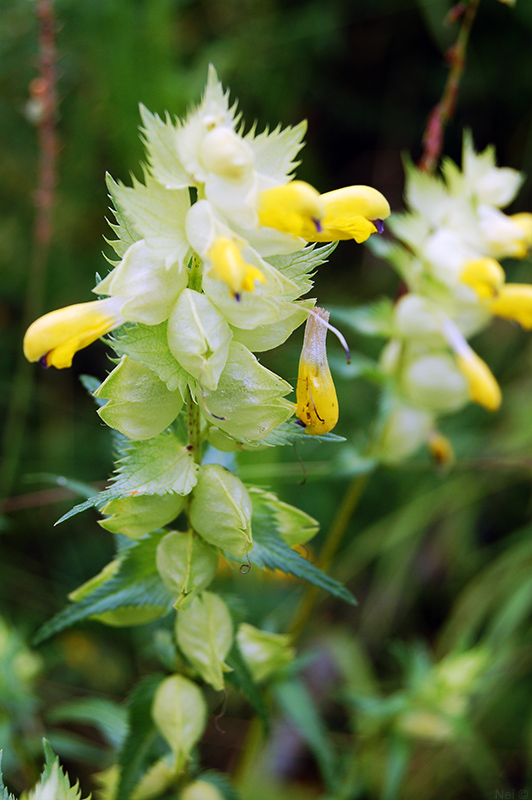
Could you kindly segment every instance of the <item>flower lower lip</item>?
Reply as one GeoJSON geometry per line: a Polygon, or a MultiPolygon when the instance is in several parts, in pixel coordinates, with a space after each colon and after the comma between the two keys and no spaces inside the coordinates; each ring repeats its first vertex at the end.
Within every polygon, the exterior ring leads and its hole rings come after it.
{"type": "Polygon", "coordinates": [[[371,220],[372,223],[375,227],[378,234],[382,234],[384,231],[384,224],[382,219],[371,220]]]}

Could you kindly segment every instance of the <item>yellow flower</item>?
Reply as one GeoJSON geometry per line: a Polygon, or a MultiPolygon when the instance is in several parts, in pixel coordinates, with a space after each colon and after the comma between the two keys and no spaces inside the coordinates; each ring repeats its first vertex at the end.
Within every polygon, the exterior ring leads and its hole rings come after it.
{"type": "Polygon", "coordinates": [[[500,406],[502,399],[500,387],[486,363],[472,350],[468,348],[470,352],[462,354],[457,354],[456,358],[458,367],[467,380],[470,397],[472,401],[481,405],[491,411],[496,411],[500,406]]]}
{"type": "Polygon", "coordinates": [[[472,349],[455,323],[447,319],[443,326],[443,332],[455,354],[457,366],[466,379],[470,399],[491,411],[496,411],[500,406],[502,399],[501,390],[495,378],[487,365],[472,349]]]}
{"type": "Polygon", "coordinates": [[[512,215],[509,217],[520,229],[523,235],[523,243],[527,250],[532,246],[532,213],[523,212],[512,215]]]}
{"type": "Polygon", "coordinates": [[[338,403],[335,389],[327,359],[326,350],[326,338],[329,313],[323,309],[316,308],[310,314],[307,320],[302,350],[299,365],[296,394],[297,400],[296,415],[305,428],[305,432],[311,435],[320,435],[331,431],[335,426],[338,420],[338,403]]]}
{"type": "Polygon", "coordinates": [[[521,326],[527,329],[532,329],[532,285],[526,284],[507,284],[502,287],[494,298],[489,301],[488,307],[493,314],[498,316],[518,322],[521,326]]]}
{"type": "Polygon", "coordinates": [[[40,361],[44,367],[54,366],[59,369],[71,366],[74,354],[106,333],[122,324],[124,320],[120,314],[123,298],[114,297],[75,305],[53,311],[36,320],[28,329],[24,338],[24,354],[30,362],[40,361]]]}
{"type": "Polygon", "coordinates": [[[214,265],[208,275],[223,281],[229,288],[238,301],[242,291],[254,292],[255,282],[265,283],[266,279],[258,268],[244,261],[239,247],[234,241],[226,237],[220,236],[216,240],[214,245],[209,249],[208,256],[214,265]]]}
{"type": "Polygon", "coordinates": [[[381,221],[390,215],[390,208],[388,202],[380,192],[370,186],[359,185],[341,188],[319,196],[325,207],[325,213],[321,223],[321,229],[307,227],[302,235],[307,241],[326,242],[353,239],[358,243],[366,241],[372,233],[382,233],[383,227],[381,221]]]}
{"type": "Polygon", "coordinates": [[[503,268],[495,259],[488,257],[468,260],[460,276],[460,281],[474,289],[478,295],[480,299],[492,298],[498,294],[505,281],[505,274],[503,268]]]}
{"type": "Polygon", "coordinates": [[[390,205],[381,193],[369,186],[352,186],[339,189],[320,195],[310,185],[300,181],[293,182],[262,192],[259,199],[259,220],[262,225],[299,236],[310,242],[329,242],[341,240],[353,239],[359,243],[365,241],[373,233],[382,231],[382,220],[390,215],[390,205]]]}
{"type": "Polygon", "coordinates": [[[262,226],[274,228],[282,232],[290,233],[296,236],[304,236],[304,230],[319,230],[324,213],[324,207],[319,194],[310,184],[295,180],[283,185],[260,192],[258,210],[259,221],[262,226]]]}

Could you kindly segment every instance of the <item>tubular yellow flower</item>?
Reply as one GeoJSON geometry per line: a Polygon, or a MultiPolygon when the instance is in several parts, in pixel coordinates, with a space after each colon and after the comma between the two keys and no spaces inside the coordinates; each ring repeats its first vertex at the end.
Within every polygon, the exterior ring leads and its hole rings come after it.
{"type": "Polygon", "coordinates": [[[234,241],[226,237],[221,236],[216,239],[215,243],[208,252],[208,256],[214,265],[208,275],[223,281],[230,289],[238,301],[242,291],[254,292],[255,282],[265,283],[266,279],[258,268],[244,261],[239,247],[234,241]]]}
{"type": "Polygon", "coordinates": [[[523,212],[512,215],[509,217],[520,229],[524,238],[524,244],[528,250],[532,245],[532,213],[523,212]]]}
{"type": "Polygon", "coordinates": [[[487,365],[473,350],[469,349],[469,353],[456,355],[457,364],[460,370],[467,380],[471,400],[481,405],[491,411],[496,411],[500,406],[502,399],[500,388],[495,378],[487,365]]]}
{"type": "Polygon", "coordinates": [[[454,351],[457,365],[467,381],[470,399],[491,411],[496,411],[500,406],[502,399],[501,390],[495,378],[487,365],[472,349],[457,326],[450,319],[443,324],[443,332],[448,342],[454,351]]]}
{"type": "Polygon", "coordinates": [[[353,239],[358,243],[367,240],[371,234],[376,232],[381,233],[383,229],[381,221],[390,215],[390,208],[387,200],[379,191],[369,186],[357,185],[342,188],[320,195],[325,208],[325,212],[321,225],[321,230],[308,226],[302,234],[304,238],[310,241],[329,242],[333,241],[353,239]]]}
{"type": "Polygon", "coordinates": [[[321,221],[324,215],[324,206],[319,194],[312,186],[304,182],[295,180],[283,185],[260,192],[258,210],[259,221],[262,226],[274,228],[282,232],[290,233],[296,236],[305,236],[304,231],[321,229],[321,221]]]}
{"type": "Polygon", "coordinates": [[[480,299],[492,298],[498,294],[505,281],[505,274],[503,268],[495,259],[488,257],[468,260],[460,276],[460,281],[474,289],[480,299]]]}
{"type": "Polygon", "coordinates": [[[494,315],[518,322],[523,328],[532,329],[532,285],[528,284],[506,284],[499,291],[496,297],[490,300],[488,305],[489,309],[494,315]]]}
{"type": "Polygon", "coordinates": [[[333,429],[338,420],[338,403],[335,389],[327,359],[326,346],[327,325],[330,312],[316,307],[307,319],[303,345],[299,365],[296,394],[297,400],[296,415],[305,428],[305,432],[311,435],[325,434],[333,429]]]}
{"type": "Polygon", "coordinates": [[[59,369],[71,366],[74,354],[111,330],[123,324],[124,320],[120,313],[123,298],[114,297],[75,305],[53,311],[36,320],[28,329],[24,338],[24,354],[30,362],[40,361],[44,367],[54,366],[59,369]]]}

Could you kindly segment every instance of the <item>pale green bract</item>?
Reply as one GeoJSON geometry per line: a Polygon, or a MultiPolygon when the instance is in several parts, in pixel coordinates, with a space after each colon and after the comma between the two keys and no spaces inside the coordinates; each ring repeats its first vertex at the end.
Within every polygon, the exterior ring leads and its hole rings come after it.
{"type": "Polygon", "coordinates": [[[224,662],[233,642],[233,626],[230,613],[222,599],[212,592],[204,591],[193,599],[187,607],[179,611],[176,622],[176,633],[178,645],[188,660],[195,668],[203,680],[212,685],[215,690],[220,691],[224,688],[224,673],[231,670],[224,662]]]}

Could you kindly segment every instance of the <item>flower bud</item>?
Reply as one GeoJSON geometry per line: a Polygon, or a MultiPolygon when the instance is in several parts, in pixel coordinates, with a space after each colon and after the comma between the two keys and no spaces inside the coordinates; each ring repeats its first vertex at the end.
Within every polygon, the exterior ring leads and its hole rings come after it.
{"type": "Polygon", "coordinates": [[[254,153],[248,143],[228,127],[220,125],[207,132],[201,142],[199,149],[199,155],[201,163],[208,172],[213,172],[225,179],[233,181],[240,181],[249,176],[254,164],[254,153]]]}
{"type": "Polygon", "coordinates": [[[319,530],[319,523],[309,515],[299,509],[280,500],[274,493],[252,488],[250,494],[253,504],[253,514],[260,514],[268,513],[273,514],[279,535],[291,547],[305,543],[315,536],[319,530]]]}
{"type": "Polygon", "coordinates": [[[266,680],[276,672],[291,663],[295,656],[295,651],[291,644],[290,636],[285,634],[276,634],[260,630],[250,624],[242,623],[239,627],[237,635],[238,645],[255,682],[260,683],[266,680]]]}
{"type": "Polygon", "coordinates": [[[216,464],[210,464],[201,468],[196,486],[193,492],[190,507],[190,519],[192,527],[206,542],[223,550],[236,558],[245,558],[252,547],[251,526],[252,505],[250,497],[243,483],[231,472],[216,464]]]}

